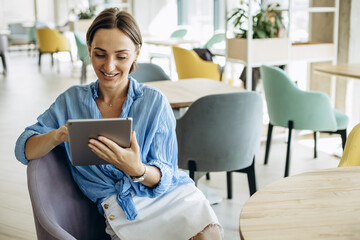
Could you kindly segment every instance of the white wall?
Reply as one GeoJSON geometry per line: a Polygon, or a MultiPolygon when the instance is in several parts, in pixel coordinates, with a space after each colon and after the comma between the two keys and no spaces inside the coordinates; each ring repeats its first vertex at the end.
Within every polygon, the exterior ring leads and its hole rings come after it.
{"type": "Polygon", "coordinates": [[[34,15],[34,6],[33,1],[15,0],[0,0],[0,29],[6,29],[8,24],[8,23],[17,22],[22,22],[33,21],[35,20],[34,15]]]}
{"type": "Polygon", "coordinates": [[[144,36],[149,35],[154,35],[168,37],[177,25],[177,9],[176,0],[133,0],[133,14],[144,36]]]}

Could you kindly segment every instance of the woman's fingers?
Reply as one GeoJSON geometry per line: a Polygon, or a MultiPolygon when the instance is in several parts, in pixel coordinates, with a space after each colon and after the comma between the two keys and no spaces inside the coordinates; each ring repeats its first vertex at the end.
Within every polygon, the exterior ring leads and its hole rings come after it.
{"type": "Polygon", "coordinates": [[[113,159],[116,157],[113,151],[102,141],[96,140],[98,139],[90,139],[88,145],[95,154],[101,158],[109,162],[113,163],[115,161],[111,159],[113,159]]]}

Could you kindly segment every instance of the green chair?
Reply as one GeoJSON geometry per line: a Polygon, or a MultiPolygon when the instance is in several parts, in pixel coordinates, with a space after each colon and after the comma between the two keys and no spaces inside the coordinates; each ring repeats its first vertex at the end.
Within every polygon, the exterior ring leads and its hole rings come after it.
{"type": "Polygon", "coordinates": [[[218,32],[220,33],[216,33],[204,44],[203,48],[210,49],[214,44],[219,43],[225,41],[226,37],[225,33],[222,33],[218,32]]]}
{"type": "MultiPolygon", "coordinates": [[[[347,135],[346,130],[348,123],[348,117],[344,114],[332,108],[329,97],[325,93],[312,91],[303,91],[298,88],[295,83],[290,80],[286,73],[282,69],[270,66],[263,65],[260,70],[263,82],[269,117],[270,119],[268,130],[264,165],[267,164],[270,148],[271,138],[273,126],[280,126],[288,129],[288,139],[285,171],[284,175],[286,178],[289,174],[290,159],[291,139],[292,130],[310,130],[314,131],[314,137],[319,132],[336,133],[341,135],[343,148],[345,147],[346,137],[347,135]]],[[[315,148],[314,153],[316,158],[316,137],[315,138],[315,148]]]]}
{"type": "Polygon", "coordinates": [[[170,36],[170,38],[184,38],[187,33],[187,29],[183,28],[179,28],[181,29],[178,29],[172,32],[170,36]]]}
{"type": "Polygon", "coordinates": [[[90,59],[87,45],[86,40],[80,33],[76,32],[74,32],[75,41],[76,41],[78,57],[82,62],[82,67],[80,80],[81,84],[87,83],[86,82],[86,71],[87,67],[90,63],[90,59]]]}
{"type": "MultiPolygon", "coordinates": [[[[152,63],[154,58],[166,58],[168,61],[169,67],[169,71],[170,75],[172,73],[171,54],[172,54],[169,48],[167,47],[156,47],[155,51],[151,50],[150,51],[149,56],[151,64],[152,63]]],[[[184,38],[188,32],[189,31],[185,28],[177,28],[179,29],[175,30],[171,33],[169,38],[184,38]]]]}

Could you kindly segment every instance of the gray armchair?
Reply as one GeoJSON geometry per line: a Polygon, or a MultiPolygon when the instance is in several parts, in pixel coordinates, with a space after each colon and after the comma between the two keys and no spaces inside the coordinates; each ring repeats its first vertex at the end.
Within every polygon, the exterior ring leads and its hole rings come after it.
{"type": "Polygon", "coordinates": [[[254,92],[240,92],[235,93],[211,95],[201,98],[192,104],[184,115],[177,120],[177,126],[176,130],[178,139],[179,157],[179,166],[180,168],[189,170],[190,177],[196,181],[195,172],[212,172],[227,171],[228,198],[232,199],[231,172],[242,172],[247,173],[250,193],[251,195],[256,192],[255,168],[254,169],[255,153],[260,143],[260,136],[262,128],[262,101],[260,95],[254,92]]]}
{"type": "Polygon", "coordinates": [[[67,239],[109,239],[109,235],[105,234],[105,218],[99,214],[96,205],[91,202],[79,189],[73,179],[68,164],[64,148],[58,147],[40,159],[30,161],[27,169],[28,183],[28,187],[31,200],[36,228],[38,240],[67,239]]]}
{"type": "Polygon", "coordinates": [[[34,41],[31,37],[31,28],[34,26],[31,26],[33,24],[29,24],[18,22],[20,23],[12,23],[8,24],[8,25],[10,32],[9,41],[11,45],[25,45],[32,44],[35,42],[34,41]],[[26,26],[27,25],[28,25],[30,26],[26,26]]]}
{"type": "Polygon", "coordinates": [[[166,80],[170,80],[170,78],[164,71],[161,67],[155,64],[151,63],[138,63],[138,68],[132,73],[129,75],[131,76],[139,82],[146,82],[155,81],[166,80]]]}

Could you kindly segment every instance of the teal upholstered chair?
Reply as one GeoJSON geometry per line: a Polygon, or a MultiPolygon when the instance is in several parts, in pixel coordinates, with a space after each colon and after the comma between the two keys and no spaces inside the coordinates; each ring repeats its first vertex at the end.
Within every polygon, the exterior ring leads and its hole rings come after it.
{"type": "MultiPolygon", "coordinates": [[[[316,132],[324,132],[337,133],[341,135],[343,149],[346,141],[346,130],[348,123],[348,117],[344,114],[332,108],[329,97],[324,92],[306,91],[301,91],[282,69],[275,67],[262,65],[261,68],[261,75],[263,82],[268,111],[270,121],[268,131],[265,158],[265,164],[267,164],[269,154],[272,130],[274,126],[281,126],[289,129],[288,134],[287,154],[286,156],[285,177],[289,175],[291,136],[293,129],[302,130],[310,130],[314,131],[314,136],[316,136],[316,132]]],[[[315,155],[316,158],[316,137],[315,138],[315,155]]]]}
{"type": "Polygon", "coordinates": [[[222,33],[218,32],[220,33],[216,33],[204,44],[203,48],[211,49],[212,46],[218,43],[220,43],[224,41],[225,41],[226,37],[225,33],[222,33]]]}
{"type": "MultiPolygon", "coordinates": [[[[150,60],[150,62],[153,62],[153,59],[156,58],[166,58],[168,61],[169,65],[169,69],[170,75],[172,71],[171,60],[171,54],[172,54],[169,48],[159,47],[157,46],[154,50],[150,50],[149,56],[150,60]]],[[[175,30],[170,34],[169,38],[184,38],[188,32],[188,30],[184,27],[179,28],[175,30]]]]}
{"type": "Polygon", "coordinates": [[[80,33],[76,32],[74,32],[75,41],[76,41],[78,57],[82,62],[81,76],[80,79],[81,84],[86,83],[86,73],[87,65],[91,64],[90,63],[90,59],[87,45],[86,40],[80,33]]]}
{"type": "Polygon", "coordinates": [[[180,28],[176,30],[175,30],[170,34],[170,38],[181,38],[185,37],[185,36],[187,33],[187,29],[185,28],[180,28]]]}

